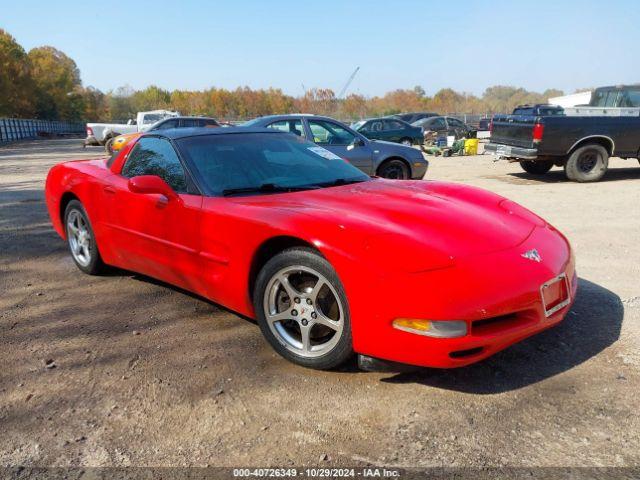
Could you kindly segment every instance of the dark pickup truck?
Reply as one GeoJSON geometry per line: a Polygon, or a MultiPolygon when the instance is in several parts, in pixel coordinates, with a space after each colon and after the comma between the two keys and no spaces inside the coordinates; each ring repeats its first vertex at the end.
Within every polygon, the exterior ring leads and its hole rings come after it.
{"type": "Polygon", "coordinates": [[[585,116],[536,111],[532,114],[495,115],[492,122],[490,141],[485,147],[485,151],[511,161],[519,161],[522,168],[529,173],[539,175],[547,173],[554,165],[563,166],[568,179],[579,182],[590,182],[600,180],[608,168],[608,159],[612,156],[638,159],[640,151],[640,109],[611,107],[601,113],[591,114],[585,116]],[[535,113],[547,113],[541,115],[535,113]]]}

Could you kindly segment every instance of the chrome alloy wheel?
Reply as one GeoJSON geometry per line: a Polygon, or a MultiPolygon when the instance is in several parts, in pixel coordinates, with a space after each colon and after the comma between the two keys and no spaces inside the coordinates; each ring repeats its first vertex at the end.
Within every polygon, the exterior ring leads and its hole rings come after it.
{"type": "Polygon", "coordinates": [[[344,308],[336,291],[327,278],[314,269],[300,265],[293,265],[282,269],[272,276],[268,283],[264,293],[263,304],[266,321],[272,333],[283,346],[296,355],[308,358],[318,357],[331,351],[339,341],[343,333],[344,321],[344,308]]]}
{"type": "Polygon", "coordinates": [[[68,213],[66,227],[67,237],[71,252],[74,258],[81,266],[85,267],[89,265],[91,261],[91,234],[87,224],[87,221],[81,213],[77,210],[73,209],[68,213]]]}

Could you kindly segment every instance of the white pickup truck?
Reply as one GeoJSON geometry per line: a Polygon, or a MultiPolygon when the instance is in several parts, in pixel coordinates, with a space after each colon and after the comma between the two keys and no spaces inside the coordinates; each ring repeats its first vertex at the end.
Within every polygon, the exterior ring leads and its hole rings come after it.
{"type": "Polygon", "coordinates": [[[86,131],[87,137],[84,142],[84,146],[91,145],[104,145],[106,150],[110,153],[113,140],[119,135],[146,131],[154,124],[168,117],[176,117],[180,115],[178,112],[163,110],[153,110],[155,111],[139,112],[135,120],[131,119],[125,124],[89,123],[86,126],[86,131]]]}

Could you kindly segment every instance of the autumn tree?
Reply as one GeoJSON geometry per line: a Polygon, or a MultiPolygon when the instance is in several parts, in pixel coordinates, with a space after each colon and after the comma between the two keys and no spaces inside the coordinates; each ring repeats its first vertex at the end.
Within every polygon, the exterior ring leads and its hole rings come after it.
{"type": "Polygon", "coordinates": [[[80,73],[75,62],[64,53],[50,46],[45,46],[32,49],[28,53],[31,69],[31,74],[36,88],[35,101],[36,115],[40,118],[70,120],[80,120],[84,115],[84,108],[82,99],[80,73]]]}
{"type": "Polygon", "coordinates": [[[81,90],[81,94],[83,99],[84,109],[84,113],[83,118],[89,121],[94,121],[97,119],[105,119],[108,115],[108,109],[105,94],[96,88],[90,86],[81,90]]]}
{"type": "Polygon", "coordinates": [[[170,92],[154,85],[151,85],[143,90],[134,92],[131,99],[133,108],[136,111],[145,111],[161,109],[167,109],[171,107],[170,103],[171,97],[170,92]]]}
{"type": "Polygon", "coordinates": [[[28,117],[33,115],[34,109],[32,102],[33,84],[30,75],[29,59],[24,49],[16,42],[14,38],[5,31],[0,28],[0,116],[11,116],[28,117]]]}

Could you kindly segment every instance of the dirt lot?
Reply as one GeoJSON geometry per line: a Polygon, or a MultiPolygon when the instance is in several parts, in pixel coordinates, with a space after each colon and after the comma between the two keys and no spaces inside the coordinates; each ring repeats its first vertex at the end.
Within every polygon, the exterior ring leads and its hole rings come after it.
{"type": "Polygon", "coordinates": [[[82,151],[78,139],[25,142],[0,149],[0,445],[0,465],[82,466],[173,465],[275,466],[383,464],[401,466],[616,466],[640,464],[640,170],[636,161],[612,160],[612,171],[598,184],[567,183],[558,168],[539,181],[521,172],[518,166],[494,162],[487,156],[434,159],[427,177],[471,183],[506,195],[544,216],[568,236],[576,251],[580,288],[576,304],[563,324],[472,367],[449,371],[427,370],[403,374],[361,373],[352,365],[337,372],[316,372],[297,367],[278,357],[263,340],[256,325],[206,301],[146,278],[120,271],[101,278],[81,275],[49,223],[42,195],[45,173],[56,161],[102,154],[98,149],[82,151]],[[56,368],[46,368],[45,361],[52,359],[56,368]]]}

